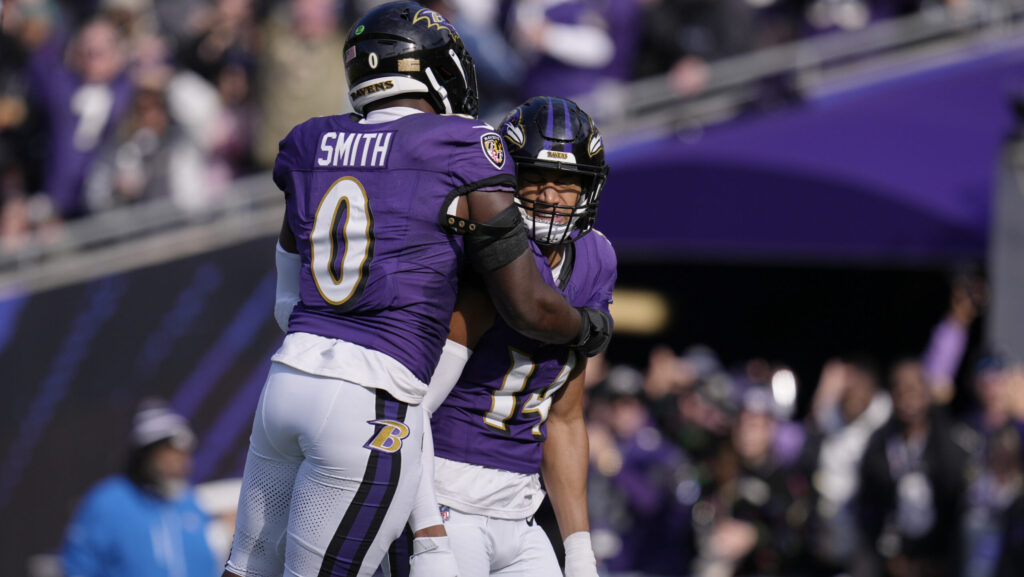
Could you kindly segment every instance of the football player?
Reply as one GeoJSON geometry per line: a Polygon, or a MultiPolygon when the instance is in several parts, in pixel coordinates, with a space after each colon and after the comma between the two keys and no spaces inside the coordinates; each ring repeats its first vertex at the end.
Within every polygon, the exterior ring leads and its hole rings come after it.
{"type": "MultiPolygon", "coordinates": [[[[513,576],[550,577],[563,575],[549,540],[532,518],[548,491],[565,546],[565,576],[596,577],[596,564],[590,541],[586,500],[588,441],[581,408],[585,359],[568,346],[547,344],[519,333],[498,315],[484,292],[464,281],[459,293],[447,343],[424,402],[432,432],[436,497],[442,508],[444,538],[435,525],[422,530],[425,518],[439,518],[425,482],[411,524],[421,538],[432,538],[454,554],[460,577],[513,576]]],[[[601,138],[590,117],[574,103],[562,98],[536,97],[509,113],[500,130],[518,170],[518,188],[515,198],[531,240],[531,252],[546,282],[560,291],[573,304],[608,311],[616,275],[616,254],[607,238],[592,229],[607,170],[601,138]]],[[[412,556],[413,577],[427,577],[435,573],[427,558],[412,556]]],[[[440,564],[444,554],[433,554],[440,564]]],[[[424,466],[425,478],[432,472],[424,466]]]]}
{"type": "Polygon", "coordinates": [[[344,57],[355,115],[317,117],[297,126],[281,143],[272,178],[285,193],[286,207],[278,251],[278,298],[274,314],[288,333],[275,356],[256,412],[246,464],[233,544],[224,575],[340,575],[370,577],[408,520],[420,474],[423,416],[419,405],[445,342],[463,256],[481,273],[500,313],[517,329],[547,342],[569,343],[587,355],[602,350],[610,337],[610,316],[596,309],[574,308],[538,275],[518,210],[513,206],[514,172],[500,135],[474,118],[477,108],[475,67],[455,29],[438,14],[412,2],[395,2],[373,9],[357,22],[346,39],[344,57]]]}

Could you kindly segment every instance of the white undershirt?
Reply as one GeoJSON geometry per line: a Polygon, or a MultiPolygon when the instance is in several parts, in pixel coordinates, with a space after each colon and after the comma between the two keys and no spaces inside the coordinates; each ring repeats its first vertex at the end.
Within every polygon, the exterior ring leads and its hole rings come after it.
{"type": "Polygon", "coordinates": [[[413,114],[421,114],[425,112],[414,108],[399,106],[389,107],[376,109],[368,113],[369,114],[358,122],[361,124],[377,124],[389,122],[400,119],[413,114]]]}
{"type": "Polygon", "coordinates": [[[545,493],[541,486],[539,473],[529,475],[446,459],[434,456],[434,474],[437,502],[464,513],[511,520],[525,519],[535,514],[544,499],[545,493]]]}

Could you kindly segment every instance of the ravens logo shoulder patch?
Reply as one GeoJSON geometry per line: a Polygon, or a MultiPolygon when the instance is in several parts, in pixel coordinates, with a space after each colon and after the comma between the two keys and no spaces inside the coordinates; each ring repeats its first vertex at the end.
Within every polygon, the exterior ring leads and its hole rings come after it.
{"type": "Polygon", "coordinates": [[[501,170],[505,164],[506,156],[504,146],[501,137],[494,133],[488,133],[481,136],[481,143],[484,154],[488,160],[496,169],[501,170]]]}

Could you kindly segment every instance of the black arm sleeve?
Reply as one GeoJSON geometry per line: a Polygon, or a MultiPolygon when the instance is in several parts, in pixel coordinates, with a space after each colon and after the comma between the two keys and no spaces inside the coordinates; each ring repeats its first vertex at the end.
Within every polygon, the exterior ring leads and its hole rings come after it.
{"type": "Polygon", "coordinates": [[[449,224],[459,230],[465,230],[466,238],[466,250],[475,269],[482,273],[492,272],[506,266],[528,249],[528,237],[519,212],[515,204],[510,206],[485,223],[478,223],[451,216],[449,224]]]}

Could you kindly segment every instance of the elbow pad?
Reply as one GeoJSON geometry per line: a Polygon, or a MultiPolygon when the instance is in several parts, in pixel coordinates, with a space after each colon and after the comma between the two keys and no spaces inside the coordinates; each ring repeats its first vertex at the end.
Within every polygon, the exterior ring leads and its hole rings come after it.
{"type": "Polygon", "coordinates": [[[286,252],[278,242],[275,257],[277,273],[277,281],[274,314],[275,319],[282,331],[287,332],[290,315],[295,305],[300,301],[299,285],[300,281],[301,259],[300,255],[286,252]]]}
{"type": "Polygon", "coordinates": [[[484,224],[461,220],[455,217],[450,217],[457,225],[457,230],[466,230],[466,251],[475,269],[482,273],[489,273],[500,269],[513,261],[529,248],[528,236],[519,211],[515,205],[511,205],[484,224]]]}

